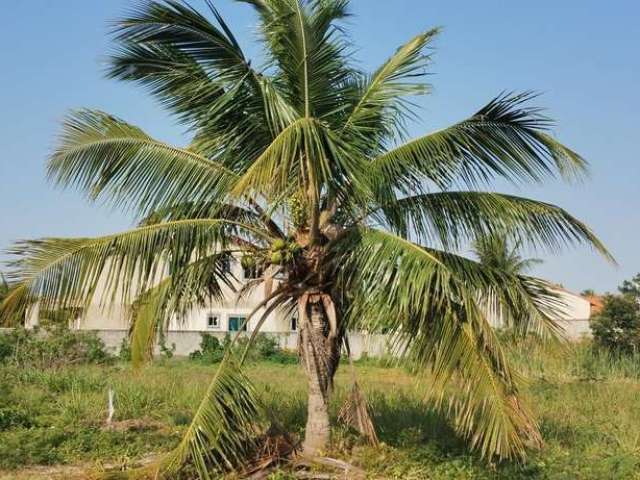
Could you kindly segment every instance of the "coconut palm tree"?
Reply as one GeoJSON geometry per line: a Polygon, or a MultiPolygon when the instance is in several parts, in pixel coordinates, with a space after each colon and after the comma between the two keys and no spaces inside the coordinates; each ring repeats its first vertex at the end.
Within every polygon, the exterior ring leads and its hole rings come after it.
{"type": "MultiPolygon", "coordinates": [[[[521,239],[510,239],[508,234],[503,231],[496,231],[476,239],[473,243],[472,250],[480,263],[487,268],[500,271],[513,276],[523,276],[536,265],[542,263],[541,259],[531,258],[523,258],[520,253],[523,243],[521,239]]],[[[513,333],[524,335],[530,333],[529,322],[530,310],[526,303],[512,304],[507,307],[498,304],[486,295],[478,302],[486,304],[488,314],[502,327],[507,327],[513,333]]],[[[547,322],[547,328],[554,330],[553,336],[559,339],[563,338],[563,330],[560,324],[550,319],[547,322]]],[[[562,300],[556,291],[557,310],[564,308],[562,300]]],[[[551,298],[555,289],[551,288],[545,293],[551,298]]]]}
{"type": "MultiPolygon", "coordinates": [[[[522,183],[581,176],[586,161],[547,133],[552,123],[530,104],[533,94],[501,94],[464,120],[444,129],[409,140],[405,126],[416,117],[414,97],[430,92],[424,80],[436,29],[426,30],[402,45],[371,75],[358,69],[341,21],[348,15],[348,0],[245,0],[257,13],[265,63],[260,68],[248,59],[228,26],[210,2],[204,14],[177,0],[143,1],[114,25],[115,49],[108,65],[109,77],[141,84],[189,129],[193,138],[187,147],[170,146],[117,117],[97,110],[75,110],[65,121],[60,143],[48,162],[48,175],[58,185],[78,188],[91,199],[131,210],[144,222],[132,230],[95,238],[49,238],[15,244],[12,281],[41,301],[59,308],[87,301],[95,295],[99,281],[106,285],[104,301],[134,302],[132,328],[134,356],[142,361],[160,330],[190,308],[220,296],[223,287],[237,285],[225,265],[232,256],[260,273],[259,281],[271,286],[253,316],[257,333],[267,315],[277,309],[299,317],[301,363],[308,382],[308,416],[303,447],[307,455],[318,455],[330,442],[329,404],[333,380],[351,330],[387,331],[397,355],[430,381],[432,391],[461,435],[485,457],[522,457],[526,445],[540,437],[535,422],[519,395],[519,381],[477,301],[485,295],[498,306],[527,305],[527,329],[548,333],[554,304],[542,281],[481,265],[456,253],[464,244],[503,228],[534,246],[553,251],[568,244],[588,244],[608,257],[606,249],[586,226],[555,205],[481,190],[496,178],[522,183]]],[[[162,472],[171,471],[190,460],[204,478],[212,468],[228,468],[241,464],[253,439],[260,407],[250,381],[242,374],[242,360],[229,353],[222,362],[180,445],[162,462],[162,472]]]]}
{"type": "Polygon", "coordinates": [[[479,238],[473,243],[473,251],[479,262],[483,265],[490,268],[499,270],[514,275],[523,275],[530,271],[534,266],[542,263],[541,259],[533,258],[523,258],[520,254],[522,241],[517,241],[512,247],[509,243],[507,235],[504,233],[496,233],[479,238]]]}

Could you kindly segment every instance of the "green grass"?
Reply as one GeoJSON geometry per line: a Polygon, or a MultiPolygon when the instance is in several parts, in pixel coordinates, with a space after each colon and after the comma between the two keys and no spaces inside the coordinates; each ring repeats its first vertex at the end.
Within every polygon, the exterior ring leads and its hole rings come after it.
{"type": "MultiPolygon", "coordinates": [[[[492,465],[481,461],[466,449],[445,421],[424,403],[429,383],[416,384],[403,369],[382,367],[374,360],[357,364],[359,377],[371,403],[376,425],[383,444],[380,448],[366,447],[350,432],[337,427],[334,437],[335,450],[329,453],[362,467],[374,478],[432,479],[574,479],[640,479],[640,360],[593,353],[587,344],[570,349],[542,349],[533,344],[523,343],[510,354],[531,379],[525,393],[539,419],[546,444],[541,452],[532,453],[525,463],[492,465]]],[[[166,451],[179,440],[216,367],[195,362],[173,359],[160,362],[134,373],[127,364],[99,365],[82,365],[49,370],[5,366],[0,369],[0,466],[11,479],[30,465],[84,464],[89,468],[106,464],[126,464],[154,453],[166,451]],[[115,390],[115,429],[105,429],[108,388],[115,390]]],[[[305,416],[305,379],[299,366],[264,363],[251,364],[249,371],[263,400],[291,432],[302,435],[305,416]]],[[[342,368],[338,375],[333,411],[335,416],[349,384],[349,368],[342,368]]],[[[273,478],[288,478],[284,472],[273,478]]]]}

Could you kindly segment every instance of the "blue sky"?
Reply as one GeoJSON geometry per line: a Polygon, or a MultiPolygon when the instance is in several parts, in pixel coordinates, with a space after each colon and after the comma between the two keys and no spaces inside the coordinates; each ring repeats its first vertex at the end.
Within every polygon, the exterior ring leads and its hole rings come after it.
{"type": "MultiPolygon", "coordinates": [[[[502,90],[538,90],[544,95],[536,101],[558,122],[553,134],[585,156],[591,163],[591,178],[578,186],[558,182],[517,189],[497,184],[498,189],[559,204],[590,225],[612,251],[621,266],[615,268],[587,249],[572,250],[557,256],[541,256],[545,261],[534,273],[558,282],[575,291],[590,287],[600,291],[613,290],[622,280],[640,271],[637,242],[640,235],[640,161],[637,154],[640,71],[640,3],[635,1],[539,0],[534,2],[423,0],[352,0],[353,16],[348,23],[361,66],[371,71],[408,38],[431,26],[445,27],[437,41],[432,72],[433,95],[420,100],[422,118],[410,128],[415,135],[464,119],[502,90]]],[[[0,248],[4,249],[17,239],[45,236],[93,236],[127,228],[132,222],[130,216],[88,203],[78,193],[54,189],[45,179],[44,163],[55,142],[61,119],[70,108],[86,107],[103,109],[141,127],[159,139],[184,145],[186,133],[139,87],[103,79],[101,61],[110,48],[106,22],[120,15],[132,1],[30,0],[3,10],[3,27],[0,31],[0,248]]],[[[250,7],[228,0],[215,1],[248,54],[256,56],[254,19],[250,7]]]]}

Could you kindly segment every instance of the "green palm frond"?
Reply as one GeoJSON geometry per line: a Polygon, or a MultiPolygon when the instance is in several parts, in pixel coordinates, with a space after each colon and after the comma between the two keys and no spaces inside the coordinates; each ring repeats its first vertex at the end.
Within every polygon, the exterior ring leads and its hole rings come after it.
{"type": "Polygon", "coordinates": [[[46,239],[17,243],[10,252],[19,258],[12,263],[14,270],[10,278],[18,284],[26,285],[29,291],[42,302],[61,308],[85,303],[92,300],[98,286],[101,285],[101,301],[107,304],[118,300],[128,304],[138,295],[161,280],[167,275],[178,274],[190,264],[225,247],[229,241],[230,231],[262,240],[268,238],[266,233],[257,228],[229,221],[210,219],[195,219],[170,222],[139,228],[118,234],[94,238],[66,239],[46,239]]]}
{"type": "Polygon", "coordinates": [[[147,214],[159,208],[180,203],[222,200],[237,176],[232,171],[194,151],[174,147],[153,139],[140,130],[116,118],[99,111],[83,110],[74,113],[68,117],[64,125],[60,144],[49,160],[48,169],[49,176],[59,185],[74,186],[84,192],[92,199],[102,198],[115,204],[134,208],[141,214],[147,214]]]}
{"type": "Polygon", "coordinates": [[[159,467],[155,467],[162,478],[174,478],[186,462],[192,462],[201,479],[217,478],[223,472],[244,465],[254,446],[257,433],[256,428],[261,416],[261,412],[255,391],[249,379],[242,373],[238,364],[234,359],[231,353],[227,352],[216,373],[186,433],[178,446],[163,459],[159,467]]]}
{"type": "Polygon", "coordinates": [[[159,333],[168,329],[169,324],[173,319],[179,325],[189,312],[198,306],[202,307],[213,302],[222,302],[225,298],[225,293],[235,292],[234,278],[226,268],[231,259],[231,252],[222,251],[193,262],[169,276],[137,297],[131,308],[130,337],[132,359],[134,366],[138,366],[150,359],[159,333]]]}
{"type": "Polygon", "coordinates": [[[157,339],[157,335],[167,321],[165,315],[166,309],[164,308],[165,298],[168,297],[171,284],[171,277],[160,282],[160,284],[144,293],[138,297],[132,306],[132,316],[130,332],[131,358],[134,367],[138,367],[153,357],[153,349],[157,339]]]}
{"type": "Polygon", "coordinates": [[[453,397],[455,425],[485,457],[511,458],[521,456],[529,436],[538,437],[537,426],[517,397],[519,382],[518,376],[510,370],[498,341],[486,317],[487,312],[479,305],[479,293],[495,289],[499,296],[516,299],[522,292],[518,282],[509,276],[481,268],[478,264],[455,256],[423,248],[399,237],[381,231],[361,230],[357,239],[351,239],[348,257],[342,262],[351,275],[344,280],[348,289],[357,293],[349,314],[351,328],[362,328],[372,331],[387,331],[395,340],[396,350],[420,372],[431,374],[433,394],[442,401],[455,391],[459,394],[453,397]]]}
{"type": "Polygon", "coordinates": [[[4,327],[13,327],[22,325],[29,308],[33,304],[35,300],[25,285],[19,284],[14,285],[6,282],[3,275],[3,291],[0,297],[0,324],[4,327]]]}
{"type": "Polygon", "coordinates": [[[349,146],[324,125],[314,119],[301,118],[282,131],[272,143],[235,184],[233,193],[237,196],[245,195],[249,191],[266,194],[267,198],[272,198],[284,191],[293,193],[302,189],[313,191],[318,198],[324,186],[334,195],[346,195],[364,191],[366,187],[358,178],[363,176],[365,164],[354,156],[349,146]],[[353,183],[347,185],[342,181],[345,177],[354,178],[353,183]]]}
{"type": "MultiPolygon", "coordinates": [[[[172,0],[165,0],[161,2],[141,2],[126,17],[114,23],[115,41],[124,47],[163,47],[173,52],[179,52],[203,67],[213,83],[222,83],[240,80],[252,71],[249,63],[229,28],[212,4],[207,3],[219,26],[217,27],[199,12],[184,2],[172,0]]],[[[109,72],[117,78],[134,79],[142,82],[149,80],[147,76],[150,72],[141,67],[146,66],[131,61],[125,50],[114,56],[109,72]]],[[[164,93],[171,94],[172,89],[165,89],[164,93]]],[[[162,76],[155,80],[161,82],[162,76]]]]}
{"type": "Polygon", "coordinates": [[[347,46],[336,23],[347,15],[347,2],[332,0],[316,0],[309,2],[302,2],[298,0],[266,0],[264,1],[246,1],[255,7],[260,17],[260,32],[267,48],[266,53],[269,63],[278,70],[278,77],[285,87],[286,97],[290,104],[294,106],[301,117],[314,117],[329,120],[332,114],[336,113],[346,81],[352,76],[352,70],[345,64],[348,57],[347,46]]]}
{"type": "Polygon", "coordinates": [[[532,246],[543,248],[556,252],[567,246],[584,244],[591,247],[613,262],[613,258],[602,243],[587,226],[559,207],[546,203],[516,196],[488,192],[466,191],[447,191],[406,197],[389,203],[383,207],[385,218],[381,220],[403,236],[414,235],[423,242],[443,245],[448,249],[459,249],[469,242],[503,231],[516,242],[525,242],[532,246]]]}
{"type": "Polygon", "coordinates": [[[545,132],[551,125],[551,121],[540,114],[541,110],[523,105],[535,95],[526,93],[514,95],[504,95],[497,97],[470,118],[452,126],[410,141],[382,154],[373,161],[373,166],[384,179],[385,185],[408,193],[414,190],[423,190],[427,181],[444,188],[457,183],[472,188],[496,178],[504,178],[514,182],[538,181],[558,175],[564,178],[574,178],[583,175],[586,169],[586,162],[580,155],[556,141],[545,132]]]}
{"type": "Polygon", "coordinates": [[[228,26],[213,5],[207,2],[216,24],[185,3],[176,1],[142,3],[131,11],[128,17],[115,23],[114,34],[119,48],[111,58],[108,72],[112,77],[139,82],[150,87],[151,91],[172,111],[176,112],[181,119],[195,126],[194,144],[200,151],[237,171],[243,171],[249,162],[290,122],[296,119],[295,111],[284,99],[272,79],[252,68],[228,26]]]}
{"type": "Polygon", "coordinates": [[[426,74],[425,69],[429,62],[429,56],[424,54],[424,51],[438,33],[440,29],[431,29],[417,36],[401,47],[368,79],[361,85],[353,106],[343,126],[344,134],[353,136],[375,148],[377,140],[381,144],[391,136],[401,132],[402,120],[411,117],[412,104],[410,102],[410,97],[428,92],[428,86],[418,79],[426,74]]]}

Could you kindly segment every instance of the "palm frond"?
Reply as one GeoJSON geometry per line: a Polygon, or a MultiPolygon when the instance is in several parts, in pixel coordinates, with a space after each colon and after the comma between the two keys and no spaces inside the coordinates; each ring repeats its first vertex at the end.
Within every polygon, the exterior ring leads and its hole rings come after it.
{"type": "Polygon", "coordinates": [[[109,73],[112,77],[136,81],[148,86],[164,105],[196,128],[194,143],[200,151],[237,171],[243,171],[249,162],[289,123],[296,118],[294,110],[284,99],[272,79],[263,73],[254,70],[228,26],[212,3],[206,2],[216,24],[184,2],[170,0],[159,2],[144,1],[131,11],[128,17],[116,22],[114,32],[119,48],[111,58],[109,73]]]}
{"type": "Polygon", "coordinates": [[[406,197],[389,203],[383,207],[384,218],[380,220],[404,236],[414,236],[423,242],[442,245],[449,249],[458,249],[473,241],[502,232],[516,242],[524,243],[531,247],[556,252],[568,246],[579,245],[588,245],[610,261],[615,261],[604,245],[587,226],[559,207],[546,203],[517,196],[477,191],[447,191],[406,197]]]}
{"type": "Polygon", "coordinates": [[[518,285],[505,275],[487,271],[471,261],[421,247],[391,234],[379,231],[361,230],[357,239],[351,239],[348,257],[341,262],[351,275],[344,279],[351,291],[356,292],[349,316],[352,328],[364,328],[370,331],[386,330],[396,340],[396,348],[420,373],[428,373],[433,380],[433,392],[440,401],[446,398],[454,384],[459,388],[453,411],[456,428],[487,458],[494,456],[509,458],[523,455],[525,442],[531,437],[538,438],[537,426],[518,397],[519,377],[510,368],[483,309],[478,305],[479,293],[493,287],[499,292],[518,291],[518,285]]]}
{"type": "Polygon", "coordinates": [[[358,94],[343,126],[343,134],[354,136],[374,146],[379,143],[378,148],[383,147],[383,142],[402,132],[401,127],[404,120],[411,116],[411,97],[428,92],[428,85],[418,80],[426,74],[425,69],[429,62],[429,56],[424,54],[424,51],[439,32],[437,28],[421,33],[402,46],[368,79],[359,88],[358,94]]]}
{"type": "Polygon", "coordinates": [[[12,284],[6,283],[3,275],[3,280],[6,290],[0,300],[0,324],[4,327],[13,327],[22,325],[29,310],[33,304],[34,300],[25,284],[12,284]]]}
{"type": "Polygon", "coordinates": [[[157,472],[168,479],[179,472],[185,463],[192,462],[200,478],[207,480],[218,477],[213,475],[244,465],[255,444],[257,433],[256,427],[261,413],[255,391],[249,379],[243,374],[231,353],[227,352],[216,373],[203,399],[179,445],[163,459],[157,472]]]}
{"type": "Polygon", "coordinates": [[[415,190],[424,190],[426,182],[432,182],[444,189],[457,182],[472,188],[496,178],[503,178],[516,183],[541,180],[558,175],[568,179],[579,177],[586,172],[586,162],[580,155],[556,141],[545,131],[552,125],[551,121],[540,113],[540,109],[523,105],[535,96],[529,93],[515,95],[502,95],[494,99],[470,118],[452,126],[410,141],[379,156],[373,162],[373,167],[383,178],[386,186],[408,193],[415,190]]]}
{"type": "Polygon", "coordinates": [[[117,300],[127,304],[168,275],[178,275],[193,262],[225,248],[229,244],[232,231],[264,241],[268,234],[257,228],[225,220],[200,219],[169,222],[135,229],[118,234],[94,238],[66,239],[45,239],[18,243],[9,252],[19,258],[11,263],[14,269],[10,278],[18,284],[26,285],[31,295],[37,297],[39,301],[57,308],[82,304],[92,300],[99,285],[101,294],[100,301],[107,305],[117,300]]]}
{"type": "Polygon", "coordinates": [[[256,194],[263,194],[270,198],[276,197],[284,191],[293,193],[302,189],[315,192],[318,199],[323,187],[337,196],[359,191],[364,192],[366,187],[357,178],[363,178],[363,171],[365,164],[352,154],[349,146],[343,142],[323,124],[312,118],[301,118],[284,129],[273,142],[235,184],[233,192],[236,196],[246,195],[247,191],[252,191],[256,194]],[[352,178],[354,182],[349,184],[342,181],[345,177],[352,178]]]}
{"type": "Polygon", "coordinates": [[[130,338],[132,359],[134,366],[138,366],[150,359],[153,353],[153,348],[160,332],[165,332],[172,320],[179,324],[186,315],[196,307],[203,307],[214,302],[222,302],[226,295],[235,290],[234,278],[226,268],[232,254],[227,251],[221,251],[213,255],[206,256],[189,264],[182,269],[163,279],[156,285],[139,295],[133,304],[131,310],[130,338]]]}
{"type": "Polygon", "coordinates": [[[347,2],[336,0],[315,0],[311,2],[296,0],[266,0],[264,1],[246,1],[255,7],[260,17],[260,31],[267,48],[265,52],[271,65],[278,70],[278,77],[285,86],[286,96],[289,103],[295,106],[300,117],[314,117],[328,120],[340,105],[344,85],[353,73],[346,65],[348,46],[335,23],[347,16],[347,2]]]}
{"type": "Polygon", "coordinates": [[[153,139],[136,127],[100,111],[83,110],[71,114],[65,122],[60,144],[49,160],[48,174],[58,185],[76,187],[93,199],[103,199],[111,201],[114,205],[135,208],[142,216],[159,208],[186,202],[221,201],[236,177],[232,171],[194,151],[174,147],[153,139]]]}
{"type": "MultiPolygon", "coordinates": [[[[115,41],[124,46],[149,46],[153,47],[160,46],[189,57],[204,68],[212,81],[222,83],[243,78],[250,71],[250,65],[230,29],[212,4],[207,3],[219,26],[218,28],[202,14],[184,2],[171,0],[145,1],[140,3],[130,11],[128,16],[115,22],[114,27],[115,41]]],[[[119,79],[124,74],[128,79],[145,80],[148,72],[135,70],[139,65],[125,55],[115,56],[110,73],[119,79]]]]}

